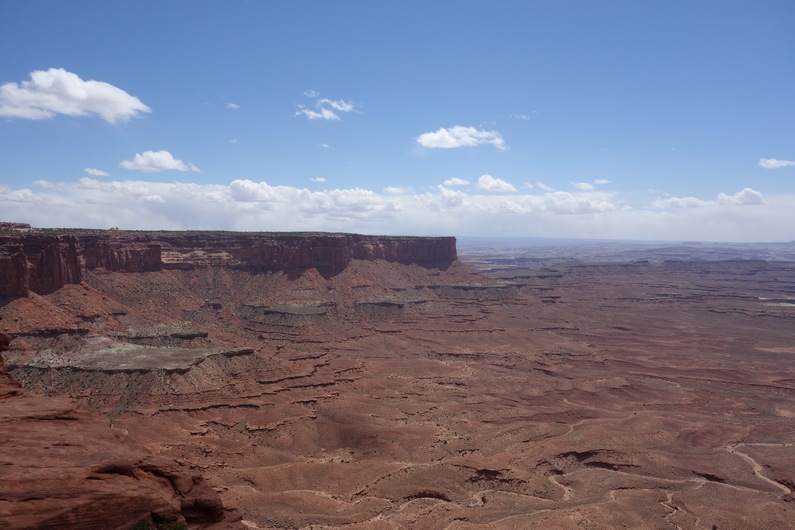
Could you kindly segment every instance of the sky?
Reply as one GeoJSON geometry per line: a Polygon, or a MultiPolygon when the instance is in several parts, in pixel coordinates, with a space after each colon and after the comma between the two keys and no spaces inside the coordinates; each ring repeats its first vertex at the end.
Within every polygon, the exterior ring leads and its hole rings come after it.
{"type": "Polygon", "coordinates": [[[638,240],[766,242],[795,240],[795,4],[792,0],[504,1],[300,1],[191,0],[81,1],[0,0],[0,221],[25,222],[37,227],[278,231],[333,231],[380,234],[623,239],[638,240]]]}

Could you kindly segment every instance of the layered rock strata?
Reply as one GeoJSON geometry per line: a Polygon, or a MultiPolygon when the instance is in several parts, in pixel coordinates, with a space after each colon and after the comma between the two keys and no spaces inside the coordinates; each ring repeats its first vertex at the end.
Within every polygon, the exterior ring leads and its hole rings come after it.
{"type": "Polygon", "coordinates": [[[33,234],[11,236],[0,236],[0,296],[12,297],[26,295],[30,292],[45,294],[53,292],[64,285],[80,283],[82,275],[82,260],[78,239],[71,235],[52,236],[33,234]]]}
{"type": "Polygon", "coordinates": [[[316,233],[277,234],[269,233],[79,231],[72,233],[50,230],[31,233],[0,232],[0,296],[7,297],[25,296],[30,293],[48,294],[67,284],[79,284],[85,270],[113,272],[148,272],[169,269],[188,270],[199,267],[224,267],[253,272],[317,270],[326,275],[338,274],[353,260],[379,260],[430,267],[447,267],[457,259],[455,241],[453,237],[401,237],[316,233]]]}

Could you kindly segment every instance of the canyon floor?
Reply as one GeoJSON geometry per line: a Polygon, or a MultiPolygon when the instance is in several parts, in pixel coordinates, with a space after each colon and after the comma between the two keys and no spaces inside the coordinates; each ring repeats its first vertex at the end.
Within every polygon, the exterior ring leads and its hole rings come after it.
{"type": "Polygon", "coordinates": [[[33,393],[72,397],[109,418],[115,432],[201,473],[228,506],[242,513],[241,528],[368,529],[671,528],[738,529],[795,528],[795,265],[790,262],[733,260],[698,262],[568,264],[478,272],[458,261],[444,269],[375,261],[355,261],[336,275],[323,275],[314,270],[257,274],[220,267],[136,273],[86,272],[80,285],[65,285],[54,293],[0,300],[3,327],[14,339],[4,357],[9,372],[33,393]]]}

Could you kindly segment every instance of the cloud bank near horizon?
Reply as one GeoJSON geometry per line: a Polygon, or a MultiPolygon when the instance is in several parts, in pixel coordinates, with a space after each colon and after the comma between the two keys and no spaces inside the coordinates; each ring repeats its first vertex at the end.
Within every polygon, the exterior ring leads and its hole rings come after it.
{"type": "MultiPolygon", "coordinates": [[[[0,207],[6,220],[24,222],[40,227],[106,228],[112,226],[128,229],[202,229],[270,231],[335,231],[384,234],[447,235],[486,235],[664,240],[744,241],[787,241],[793,239],[789,225],[794,196],[765,196],[749,187],[732,194],[720,193],[712,200],[689,197],[657,199],[642,207],[629,207],[618,193],[599,190],[516,192],[477,189],[470,193],[441,184],[422,192],[389,186],[380,192],[362,188],[313,190],[239,178],[227,184],[206,184],[136,180],[102,180],[84,177],[73,183],[36,182],[34,188],[14,189],[0,185],[0,207]]],[[[484,179],[486,189],[495,184],[490,179],[484,179]]]]}

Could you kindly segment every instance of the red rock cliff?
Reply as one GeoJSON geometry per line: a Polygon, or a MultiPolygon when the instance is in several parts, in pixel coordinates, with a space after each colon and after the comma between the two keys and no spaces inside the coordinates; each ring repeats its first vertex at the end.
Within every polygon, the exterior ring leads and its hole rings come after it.
{"type": "Polygon", "coordinates": [[[157,239],[163,243],[163,250],[168,254],[164,259],[164,267],[197,266],[222,262],[228,266],[254,271],[303,270],[314,268],[327,273],[339,273],[354,259],[363,260],[384,260],[428,267],[447,267],[457,259],[455,237],[422,237],[370,236],[351,234],[277,234],[255,233],[170,233],[162,235],[157,239]]]}
{"type": "Polygon", "coordinates": [[[16,243],[10,243],[0,246],[0,296],[8,297],[25,296],[29,291],[29,284],[27,260],[24,249],[24,245],[16,243]]]}
{"type": "Polygon", "coordinates": [[[70,235],[57,235],[27,234],[16,236],[0,236],[0,296],[23,296],[31,291],[42,294],[51,293],[66,284],[81,282],[83,265],[77,236],[70,235]]]}
{"type": "Polygon", "coordinates": [[[82,252],[86,268],[90,270],[99,269],[116,272],[148,272],[161,270],[162,266],[161,257],[161,246],[155,243],[94,235],[80,237],[82,252]]]}
{"type": "Polygon", "coordinates": [[[328,233],[169,232],[66,231],[39,231],[35,233],[0,235],[0,296],[11,297],[24,296],[31,292],[42,294],[52,292],[65,284],[80,283],[83,269],[119,272],[147,272],[170,268],[175,269],[214,266],[230,267],[254,272],[316,269],[326,274],[338,274],[353,260],[382,260],[444,269],[457,259],[455,237],[368,236],[364,235],[328,233]]]}

